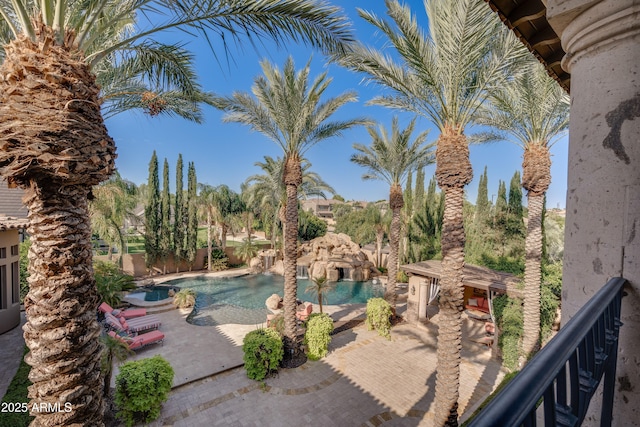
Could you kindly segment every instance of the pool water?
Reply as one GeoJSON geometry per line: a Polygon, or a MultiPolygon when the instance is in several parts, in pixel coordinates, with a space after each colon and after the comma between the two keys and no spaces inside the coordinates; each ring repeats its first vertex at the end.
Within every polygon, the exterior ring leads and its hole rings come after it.
{"type": "Polygon", "coordinates": [[[153,286],[148,288],[141,288],[142,292],[138,292],[132,293],[127,296],[130,298],[135,298],[146,301],[160,301],[169,298],[169,290],[174,289],[175,292],[179,291],[176,288],[168,286],[153,286]]]}
{"type": "MultiPolygon", "coordinates": [[[[275,293],[284,296],[284,277],[276,275],[249,275],[232,278],[211,278],[201,277],[175,280],[167,283],[178,286],[182,289],[193,289],[196,293],[196,303],[193,311],[187,319],[189,323],[206,326],[230,323],[243,324],[256,324],[264,322],[269,312],[265,305],[266,299],[275,293]]],[[[334,284],[333,289],[327,292],[322,304],[333,305],[356,303],[365,303],[369,298],[384,296],[384,287],[379,284],[375,285],[371,282],[340,281],[334,284]]],[[[298,299],[317,303],[316,295],[304,291],[312,282],[306,279],[298,279],[298,299]]]]}

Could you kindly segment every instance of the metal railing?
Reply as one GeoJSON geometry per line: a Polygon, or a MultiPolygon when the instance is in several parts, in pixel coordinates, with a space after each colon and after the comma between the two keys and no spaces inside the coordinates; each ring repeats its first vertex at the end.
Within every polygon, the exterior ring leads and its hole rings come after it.
{"type": "Polygon", "coordinates": [[[613,278],[597,292],[559,332],[552,340],[533,357],[517,376],[498,393],[495,397],[475,418],[468,426],[473,427],[496,426],[580,426],[586,414],[590,402],[600,382],[604,376],[602,399],[601,426],[611,426],[617,357],[622,293],[626,280],[622,278],[613,278]]]}

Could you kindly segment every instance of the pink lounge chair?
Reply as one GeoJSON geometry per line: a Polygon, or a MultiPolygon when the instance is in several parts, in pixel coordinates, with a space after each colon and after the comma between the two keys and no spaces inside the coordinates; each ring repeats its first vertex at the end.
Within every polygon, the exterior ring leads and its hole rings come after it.
{"type": "Polygon", "coordinates": [[[296,318],[301,321],[306,321],[313,310],[313,306],[312,303],[308,302],[304,302],[303,304],[299,305],[297,310],[296,313],[296,318]]]}
{"type": "Polygon", "coordinates": [[[114,309],[108,304],[104,302],[99,306],[99,310],[104,314],[109,313],[117,317],[122,318],[128,319],[145,316],[146,314],[146,309],[142,308],[128,309],[124,310],[114,309]]]}
{"type": "Polygon", "coordinates": [[[130,350],[136,350],[148,345],[152,344],[163,343],[165,335],[161,332],[156,330],[139,335],[133,336],[126,335],[121,336],[112,331],[109,332],[109,336],[127,344],[130,350]]]}
{"type": "Polygon", "coordinates": [[[109,313],[105,313],[105,324],[107,328],[118,332],[135,333],[158,328],[161,324],[160,319],[154,315],[148,315],[131,319],[117,318],[109,313]]]}

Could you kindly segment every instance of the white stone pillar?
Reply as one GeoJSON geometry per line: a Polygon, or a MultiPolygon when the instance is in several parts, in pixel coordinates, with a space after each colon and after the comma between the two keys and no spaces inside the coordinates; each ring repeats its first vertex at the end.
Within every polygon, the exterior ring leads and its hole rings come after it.
{"type": "MultiPolygon", "coordinates": [[[[571,106],[566,220],[562,301],[563,324],[567,322],[610,277],[623,276],[632,283],[622,304],[622,321],[616,381],[613,425],[640,425],[640,119],[640,0],[547,0],[547,17],[554,30],[560,35],[566,55],[562,67],[571,73],[571,106]]],[[[600,402],[596,395],[597,404],[592,404],[584,425],[599,425],[600,402]]]]}

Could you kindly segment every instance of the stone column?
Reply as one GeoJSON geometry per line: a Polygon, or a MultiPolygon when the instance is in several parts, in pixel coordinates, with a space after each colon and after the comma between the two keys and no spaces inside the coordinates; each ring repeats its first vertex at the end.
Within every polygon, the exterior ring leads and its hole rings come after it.
{"type": "MultiPolygon", "coordinates": [[[[569,139],[569,154],[562,304],[563,323],[567,322],[610,277],[623,276],[631,282],[622,306],[622,321],[617,372],[614,411],[614,425],[640,425],[640,248],[640,3],[636,0],[547,0],[547,17],[554,30],[560,35],[566,55],[562,64],[564,69],[571,73],[571,117],[569,139]]],[[[600,401],[592,403],[585,425],[599,425],[600,401]]]]}

